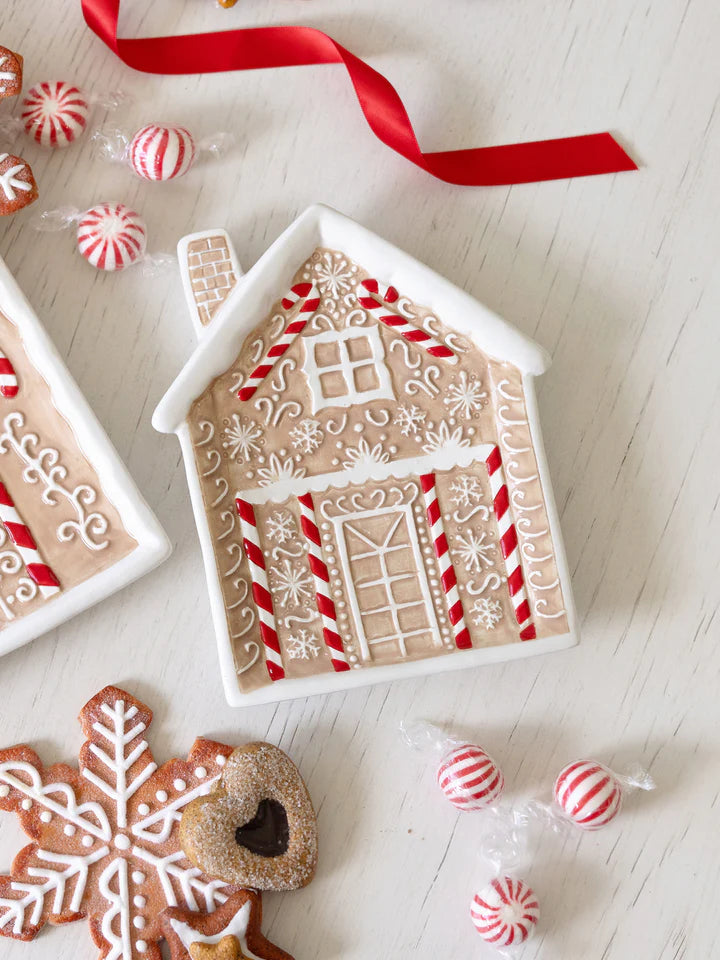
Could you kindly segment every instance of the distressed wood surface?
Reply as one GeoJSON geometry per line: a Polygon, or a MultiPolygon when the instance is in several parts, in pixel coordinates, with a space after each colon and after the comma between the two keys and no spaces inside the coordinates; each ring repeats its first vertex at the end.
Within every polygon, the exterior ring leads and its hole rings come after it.
{"type": "MultiPolygon", "coordinates": [[[[320,26],[385,72],[401,91],[425,148],[438,149],[614,129],[643,166],[639,173],[510,188],[466,189],[437,183],[382,147],[368,132],[341,67],[321,67],[225,76],[147,77],[125,70],[83,26],[78,0],[41,5],[5,0],[0,9],[0,42],[25,54],[26,87],[40,79],[73,79],[100,93],[121,87],[135,98],[109,119],[96,111],[93,121],[130,130],[153,119],[181,121],[202,136],[231,127],[238,143],[228,157],[169,185],[142,184],[126,169],[94,160],[89,139],[62,153],[45,153],[21,136],[6,143],[32,163],[42,194],[38,209],[121,198],[145,212],[152,251],[171,251],[182,233],[219,225],[231,231],[246,268],[308,203],[321,199],[347,212],[448,276],[550,349],[555,363],[539,385],[540,409],[584,638],[574,651],[467,673],[245,711],[224,706],[199,551],[177,442],[152,431],[150,412],[193,348],[193,337],[177,274],[103,276],[76,255],[72,234],[36,234],[32,209],[0,224],[0,249],[174,543],[176,552],[160,571],[2,661],[0,668],[1,743],[32,742],[46,759],[73,760],[81,738],[73,718],[86,700],[108,681],[123,684],[157,710],[151,741],[159,759],[185,751],[200,732],[233,742],[265,737],[288,750],[301,767],[319,812],[322,863],[314,885],[298,893],[265,896],[266,934],[302,960],[406,957],[456,960],[485,955],[467,916],[469,898],[484,872],[476,851],[482,820],[454,812],[436,792],[428,768],[399,742],[398,721],[420,714],[445,723],[485,746],[502,763],[512,795],[546,794],[560,766],[583,755],[619,766],[637,758],[650,768],[660,785],[655,794],[631,799],[620,820],[600,835],[545,837],[527,874],[543,904],[542,929],[522,959],[674,960],[715,956],[719,882],[718,550],[720,225],[719,5],[709,0],[650,5],[633,0],[571,0],[546,5],[519,0],[246,1],[226,12],[209,0],[124,0],[122,26],[126,36],[295,20],[320,26]]],[[[2,941],[3,960],[37,957],[71,960],[97,956],[83,923],[45,931],[35,945],[2,941]]],[[[23,840],[12,816],[0,818],[0,865],[5,869],[23,840]]]]}

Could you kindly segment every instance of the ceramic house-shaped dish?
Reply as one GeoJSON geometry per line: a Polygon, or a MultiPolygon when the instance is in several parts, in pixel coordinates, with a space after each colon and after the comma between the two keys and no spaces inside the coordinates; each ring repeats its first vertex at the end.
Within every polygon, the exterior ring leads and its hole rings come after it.
{"type": "Polygon", "coordinates": [[[572,597],[538,424],[532,378],[546,370],[547,358],[539,347],[434,272],[337,212],[317,205],[301,216],[242,278],[227,235],[213,230],[181,241],[179,251],[201,344],[155,411],[154,425],[180,438],[205,563],[226,694],[231,705],[258,703],[557,650],[577,642],[572,597]]]}
{"type": "Polygon", "coordinates": [[[0,259],[0,655],[44,633],[146,573],[170,553],[169,541],[135,486],[126,469],[4,263],[0,259]]]}

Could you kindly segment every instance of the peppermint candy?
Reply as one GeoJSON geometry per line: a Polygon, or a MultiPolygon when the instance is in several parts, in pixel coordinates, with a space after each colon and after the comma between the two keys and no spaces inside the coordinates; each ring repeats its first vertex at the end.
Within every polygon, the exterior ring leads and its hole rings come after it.
{"type": "Polygon", "coordinates": [[[187,129],[180,127],[156,124],[150,124],[137,131],[131,141],[129,148],[129,159],[135,173],[142,178],[151,181],[166,181],[185,175],[193,164],[197,153],[193,137],[187,129]]]}
{"type": "Polygon", "coordinates": [[[592,761],[576,761],[566,766],[557,777],[554,787],[554,797],[559,807],[574,824],[584,830],[595,830],[601,828],[615,818],[620,811],[622,800],[622,790],[620,782],[613,772],[598,762],[592,761]]]}
{"type": "Polygon", "coordinates": [[[449,752],[442,761],[437,771],[437,782],[447,799],[460,810],[467,811],[483,809],[492,804],[499,798],[504,788],[504,776],[494,760],[481,747],[471,744],[464,744],[449,752]]]}
{"type": "Polygon", "coordinates": [[[146,249],[146,227],[142,218],[123,203],[110,202],[97,205],[83,214],[78,222],[77,239],[79,252],[93,266],[108,271],[116,271],[127,267],[144,257],[146,249]]]}
{"type": "Polygon", "coordinates": [[[78,88],[66,82],[41,82],[31,89],[22,102],[22,119],[26,133],[44,147],[64,148],[77,138],[86,128],[89,112],[89,102],[78,88]]]}
{"type": "Polygon", "coordinates": [[[535,931],[540,912],[538,900],[532,888],[523,881],[507,876],[494,878],[489,885],[475,895],[471,904],[471,919],[478,933],[487,943],[499,948],[521,945],[529,939],[535,931]]]}

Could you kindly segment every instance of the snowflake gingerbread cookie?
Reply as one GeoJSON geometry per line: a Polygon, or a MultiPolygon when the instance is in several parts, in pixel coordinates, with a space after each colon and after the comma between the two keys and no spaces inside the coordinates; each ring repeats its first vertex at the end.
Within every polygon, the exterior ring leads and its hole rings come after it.
{"type": "Polygon", "coordinates": [[[46,768],[32,748],[22,745],[0,751],[0,810],[16,813],[22,827],[33,842],[18,853],[10,874],[0,878],[0,935],[31,941],[46,923],[64,923],[88,917],[91,935],[103,958],[118,960],[157,960],[160,956],[158,942],[164,937],[159,914],[170,906],[209,914],[226,903],[236,889],[208,877],[188,861],[179,845],[178,825],[186,805],[212,791],[233,748],[220,743],[198,738],[186,760],[173,759],[158,768],[145,738],[153,717],[150,709],[125,691],[108,685],[84,706],[78,719],[87,738],[80,751],[77,769],[60,763],[46,768]]]}
{"type": "Polygon", "coordinates": [[[0,99],[7,98],[19,95],[22,88],[23,66],[23,59],[20,55],[13,52],[7,48],[0,46],[0,99]]]}
{"type": "Polygon", "coordinates": [[[38,189],[30,165],[21,158],[4,152],[0,152],[0,216],[10,215],[31,204],[38,198],[38,189]]]}
{"type": "Polygon", "coordinates": [[[268,941],[261,933],[262,905],[261,895],[252,891],[244,890],[233,895],[212,914],[197,913],[177,908],[169,908],[162,914],[162,929],[170,950],[171,960],[246,960],[250,957],[260,960],[294,960],[287,953],[268,941]]]}

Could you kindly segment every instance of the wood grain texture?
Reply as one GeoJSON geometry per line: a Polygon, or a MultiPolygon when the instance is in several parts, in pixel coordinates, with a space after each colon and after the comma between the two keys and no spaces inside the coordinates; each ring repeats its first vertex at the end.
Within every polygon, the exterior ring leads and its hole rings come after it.
{"type": "MultiPolygon", "coordinates": [[[[335,205],[445,274],[549,348],[555,363],[539,385],[540,410],[583,631],[583,644],[569,653],[273,707],[234,712],[224,705],[199,551],[177,442],[152,431],[150,412],[193,348],[193,337],[179,280],[172,271],[148,281],[140,270],[104,277],[80,261],[70,234],[35,234],[30,209],[0,224],[0,249],[176,546],[171,560],[140,583],[2,661],[0,672],[1,743],[32,742],[47,760],[74,758],[81,736],[73,717],[106,682],[123,684],[157,710],[152,743],[159,758],[182,753],[199,732],[234,742],[266,738],[288,750],[305,776],[320,816],[321,860],[316,882],[302,892],[265,897],[266,934],[301,960],[484,956],[467,914],[471,894],[485,878],[476,854],[480,820],[454,811],[435,790],[430,771],[400,744],[397,728],[402,717],[422,715],[451,724],[498,759],[513,794],[549,793],[554,774],[568,761],[586,755],[617,766],[639,758],[659,781],[657,793],[631,800],[621,818],[597,836],[546,837],[527,876],[542,901],[541,931],[521,956],[551,960],[676,960],[717,956],[713,918],[720,892],[718,679],[720,674],[719,380],[720,120],[720,6],[709,0],[650,5],[632,0],[529,2],[525,0],[344,0],[251,0],[224,12],[210,0],[123,0],[122,28],[127,36],[285,21],[319,25],[388,74],[403,95],[424,148],[438,149],[614,129],[643,165],[640,173],[511,188],[461,189],[437,183],[382,147],[368,132],[341,67],[316,67],[242,75],[158,78],[128,72],[83,26],[78,0],[39,5],[7,0],[0,7],[0,41],[25,56],[26,88],[39,79],[70,79],[99,92],[121,87],[135,98],[108,121],[129,131],[151,120],[179,121],[201,136],[232,127],[239,143],[226,159],[170,184],[141,183],[127,170],[93,160],[89,139],[62,153],[46,153],[22,136],[6,145],[32,162],[44,208],[121,198],[145,213],[152,251],[170,250],[186,232],[224,225],[235,238],[246,268],[296,215],[316,199],[335,205]]],[[[45,931],[36,945],[2,941],[3,960],[50,956],[70,960],[97,955],[82,923],[45,931]]],[[[23,839],[11,817],[0,817],[0,865],[7,866],[23,839]]]]}

